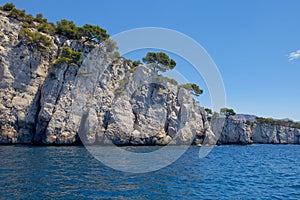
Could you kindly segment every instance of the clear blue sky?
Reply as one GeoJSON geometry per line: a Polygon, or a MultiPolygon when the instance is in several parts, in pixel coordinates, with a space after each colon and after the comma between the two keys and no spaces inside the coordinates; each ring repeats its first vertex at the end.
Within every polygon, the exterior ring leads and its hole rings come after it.
{"type": "MultiPolygon", "coordinates": [[[[300,121],[300,91],[299,87],[300,71],[300,18],[300,0],[274,0],[264,1],[258,0],[246,1],[238,0],[234,1],[230,0],[223,1],[213,0],[168,1],[164,0],[140,1],[136,0],[118,1],[113,0],[105,1],[92,1],[88,0],[82,1],[58,0],[44,1],[15,0],[10,2],[15,3],[19,9],[25,9],[32,14],[41,13],[53,23],[63,18],[72,20],[79,25],[87,23],[99,25],[107,30],[112,35],[129,29],[143,27],[164,27],[179,31],[193,38],[203,46],[211,56],[217,65],[223,78],[227,95],[227,106],[233,108],[239,113],[248,113],[266,117],[283,118],[287,117],[300,121]],[[291,56],[289,61],[289,55],[293,52],[291,56]]],[[[208,102],[204,94],[203,105],[208,102]]],[[[2,5],[8,1],[0,1],[2,5]]]]}

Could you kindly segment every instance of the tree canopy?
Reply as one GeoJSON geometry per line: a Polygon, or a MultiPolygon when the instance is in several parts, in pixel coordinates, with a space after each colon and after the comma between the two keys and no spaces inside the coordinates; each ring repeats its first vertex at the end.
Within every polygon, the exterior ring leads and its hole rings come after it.
{"type": "Polygon", "coordinates": [[[21,37],[23,41],[27,43],[27,45],[31,45],[36,47],[40,50],[45,51],[51,44],[51,40],[47,37],[38,32],[33,32],[26,28],[23,28],[20,32],[19,37],[21,37]]]}
{"type": "Polygon", "coordinates": [[[62,19],[61,21],[57,22],[56,33],[68,37],[66,38],[75,39],[80,39],[79,29],[75,24],[73,21],[65,20],[67,19],[62,19]]]}
{"type": "Polygon", "coordinates": [[[10,11],[15,8],[15,5],[12,3],[6,3],[2,8],[3,11],[10,11]]]}
{"type": "Polygon", "coordinates": [[[110,35],[108,34],[107,34],[106,30],[98,26],[87,24],[86,24],[82,27],[77,27],[75,23],[73,21],[69,21],[69,20],[64,19],[58,22],[57,21],[56,33],[59,34],[66,36],[67,38],[74,39],[79,39],[84,38],[84,39],[83,43],[90,42],[100,43],[108,39],[110,35]]]}
{"type": "Polygon", "coordinates": [[[9,13],[7,17],[13,18],[19,20],[22,24],[23,28],[36,28],[40,32],[52,35],[58,34],[74,40],[80,40],[84,43],[88,42],[97,43],[101,43],[109,39],[110,35],[105,30],[98,26],[86,24],[82,27],[78,27],[74,22],[69,20],[63,19],[55,24],[53,23],[49,23],[47,19],[43,17],[43,14],[39,13],[34,17],[30,14],[26,14],[26,11],[17,9],[13,3],[6,3],[4,6],[0,6],[0,9],[9,13]]]}
{"type": "Polygon", "coordinates": [[[35,21],[41,23],[47,23],[47,19],[45,18],[43,18],[43,14],[39,13],[37,15],[36,13],[35,21]]]}
{"type": "Polygon", "coordinates": [[[203,92],[202,88],[201,90],[200,88],[197,84],[191,83],[187,83],[179,86],[183,88],[184,88],[190,91],[190,93],[191,91],[193,95],[198,96],[202,94],[203,92]]]}
{"type": "Polygon", "coordinates": [[[106,30],[99,27],[100,26],[89,25],[91,24],[86,24],[81,28],[80,29],[80,35],[83,37],[85,37],[84,43],[88,41],[93,41],[97,43],[100,43],[108,39],[109,38],[109,34],[107,34],[106,30]]]}
{"type": "Polygon", "coordinates": [[[80,52],[76,52],[71,50],[70,47],[66,46],[64,46],[61,52],[61,54],[59,58],[54,62],[54,65],[56,65],[60,63],[65,63],[70,64],[75,66],[80,65],[82,61],[81,59],[82,53],[80,52]]]}
{"type": "Polygon", "coordinates": [[[212,115],[213,113],[213,111],[211,109],[207,108],[205,108],[206,113],[212,115]]]}
{"type": "Polygon", "coordinates": [[[174,69],[175,65],[176,67],[176,62],[167,55],[166,53],[162,52],[148,52],[146,56],[143,59],[142,57],[142,61],[151,67],[152,67],[154,71],[160,71],[164,72],[171,69],[174,69]]]}
{"type": "Polygon", "coordinates": [[[228,119],[229,116],[233,116],[236,115],[235,111],[233,109],[227,108],[221,108],[220,110],[220,114],[223,115],[225,115],[228,119]]]}

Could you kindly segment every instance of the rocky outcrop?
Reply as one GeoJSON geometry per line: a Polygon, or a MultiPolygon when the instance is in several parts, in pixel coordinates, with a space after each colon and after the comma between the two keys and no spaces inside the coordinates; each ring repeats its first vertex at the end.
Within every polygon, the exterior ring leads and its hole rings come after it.
{"type": "Polygon", "coordinates": [[[218,118],[212,118],[211,122],[211,126],[214,133],[218,136],[219,136],[218,143],[219,144],[252,144],[253,142],[251,137],[252,133],[251,128],[246,122],[245,120],[237,120],[229,118],[228,119],[220,117],[218,118]]]}
{"type": "MultiPolygon", "coordinates": [[[[234,118],[212,118],[209,122],[205,111],[187,90],[172,84],[166,79],[144,66],[133,66],[131,62],[123,58],[116,58],[102,46],[92,45],[84,45],[80,42],[57,35],[53,36],[46,35],[51,41],[50,47],[45,51],[41,51],[36,45],[25,42],[19,35],[22,28],[20,21],[7,17],[7,13],[0,11],[0,140],[0,144],[11,144],[20,143],[25,144],[70,145],[83,143],[88,144],[146,145],[187,144],[215,144],[218,137],[218,144],[244,144],[261,143],[284,144],[300,144],[300,129],[295,127],[255,121],[255,116],[240,117],[234,118]],[[82,62],[79,66],[62,62],[55,65],[51,64],[59,57],[61,51],[64,46],[70,47],[73,51],[82,52],[82,62]]],[[[37,30],[30,28],[33,32],[37,30]]]]}
{"type": "Polygon", "coordinates": [[[300,144],[300,129],[285,126],[270,124],[264,123],[266,124],[255,124],[251,127],[252,131],[252,139],[254,143],[261,143],[282,144],[300,144]]]}
{"type": "Polygon", "coordinates": [[[51,39],[52,43],[48,51],[41,51],[33,45],[27,44],[20,39],[19,34],[21,27],[18,21],[6,17],[6,13],[0,12],[0,27],[1,31],[0,44],[0,143],[6,144],[15,143],[56,145],[69,144],[78,144],[82,142],[86,144],[150,145],[181,144],[214,144],[216,139],[210,128],[205,112],[187,90],[171,84],[163,77],[158,75],[148,68],[143,66],[135,67],[124,58],[115,58],[102,47],[84,45],[77,41],[68,40],[60,36],[46,36],[51,39]],[[68,46],[74,51],[81,51],[83,63],[79,66],[62,62],[56,65],[52,64],[58,57],[63,46],[68,46]]]}
{"type": "Polygon", "coordinates": [[[212,129],[216,136],[220,135],[218,142],[218,144],[250,144],[254,143],[271,144],[300,144],[300,129],[282,125],[278,125],[270,123],[261,123],[257,121],[250,122],[244,119],[230,118],[211,118],[211,125],[212,129]]]}

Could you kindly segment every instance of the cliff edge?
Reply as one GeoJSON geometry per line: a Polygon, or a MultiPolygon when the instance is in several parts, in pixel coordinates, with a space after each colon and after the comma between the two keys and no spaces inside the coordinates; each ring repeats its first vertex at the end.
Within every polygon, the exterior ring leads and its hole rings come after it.
{"type": "Polygon", "coordinates": [[[290,121],[275,120],[271,119],[266,119],[255,117],[255,119],[250,121],[246,119],[240,118],[230,117],[228,118],[212,117],[210,122],[212,129],[216,136],[219,136],[218,144],[240,144],[244,145],[256,143],[261,144],[300,144],[300,124],[290,121]]]}
{"type": "Polygon", "coordinates": [[[78,144],[82,142],[88,144],[148,145],[183,144],[201,144],[205,140],[206,144],[215,143],[215,137],[211,130],[204,110],[187,90],[171,83],[161,75],[142,65],[134,66],[131,61],[124,58],[112,56],[105,47],[98,45],[89,45],[77,40],[73,40],[61,35],[52,35],[41,33],[34,27],[28,27],[24,30],[24,23],[15,18],[9,17],[7,12],[0,11],[0,97],[0,144],[38,144],[55,145],[78,144]],[[80,52],[80,61],[72,62],[68,59],[63,58],[61,54],[69,54],[80,52]]]}

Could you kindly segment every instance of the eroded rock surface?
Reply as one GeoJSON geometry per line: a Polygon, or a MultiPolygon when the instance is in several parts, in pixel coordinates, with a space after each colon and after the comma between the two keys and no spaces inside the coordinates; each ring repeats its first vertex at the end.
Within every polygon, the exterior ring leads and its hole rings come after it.
{"type": "Polygon", "coordinates": [[[188,91],[170,83],[162,77],[158,75],[148,68],[143,66],[135,67],[124,58],[114,58],[102,47],[86,46],[77,41],[68,40],[60,36],[47,36],[52,40],[52,44],[48,51],[41,51],[33,45],[25,44],[18,35],[22,27],[18,21],[8,18],[5,13],[0,12],[0,27],[2,35],[0,41],[0,143],[27,143],[54,145],[77,144],[81,141],[87,144],[94,144],[143,145],[187,144],[201,144],[205,139],[205,144],[215,143],[215,137],[211,130],[204,110],[188,91]],[[83,63],[79,66],[63,63],[56,65],[51,64],[57,59],[63,46],[68,46],[74,51],[82,52],[83,63]]]}

